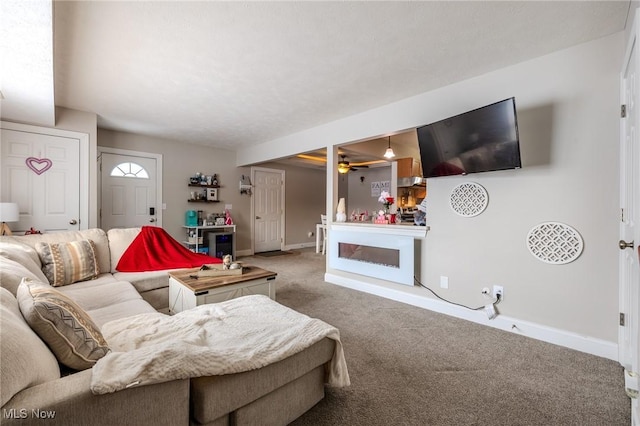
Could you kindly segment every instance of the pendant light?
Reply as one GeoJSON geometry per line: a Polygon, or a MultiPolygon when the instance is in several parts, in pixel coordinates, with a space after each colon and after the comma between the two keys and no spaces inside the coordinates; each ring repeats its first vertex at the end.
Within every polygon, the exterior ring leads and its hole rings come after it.
{"type": "Polygon", "coordinates": [[[389,142],[388,147],[384,155],[385,158],[389,159],[395,157],[395,154],[392,149],[390,145],[390,137],[389,135],[388,140],[389,142]]]}

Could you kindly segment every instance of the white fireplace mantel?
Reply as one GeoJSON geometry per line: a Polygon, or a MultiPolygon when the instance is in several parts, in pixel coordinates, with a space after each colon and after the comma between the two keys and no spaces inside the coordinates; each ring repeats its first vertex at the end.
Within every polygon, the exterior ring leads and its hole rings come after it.
{"type": "Polygon", "coordinates": [[[330,230],[354,232],[376,233],[381,235],[408,236],[418,239],[425,238],[430,228],[429,226],[419,226],[396,224],[390,224],[386,225],[380,224],[375,224],[367,222],[332,222],[330,225],[330,230]]]}

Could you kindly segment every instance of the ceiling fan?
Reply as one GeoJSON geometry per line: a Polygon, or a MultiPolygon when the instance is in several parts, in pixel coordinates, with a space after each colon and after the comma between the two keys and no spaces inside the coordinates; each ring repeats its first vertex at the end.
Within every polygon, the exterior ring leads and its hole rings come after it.
{"type": "Polygon", "coordinates": [[[349,172],[350,171],[355,171],[359,169],[357,168],[366,168],[370,167],[367,164],[363,163],[354,163],[352,166],[349,161],[346,161],[346,156],[344,155],[339,155],[342,159],[338,163],[338,172],[341,174],[345,174],[349,172]]]}

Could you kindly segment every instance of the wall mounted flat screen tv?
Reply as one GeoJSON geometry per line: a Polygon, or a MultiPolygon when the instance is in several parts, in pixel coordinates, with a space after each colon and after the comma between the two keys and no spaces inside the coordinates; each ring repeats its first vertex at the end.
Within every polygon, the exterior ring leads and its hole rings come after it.
{"type": "Polygon", "coordinates": [[[511,98],[417,128],[417,135],[424,178],[520,168],[521,164],[515,98],[511,98]]]}

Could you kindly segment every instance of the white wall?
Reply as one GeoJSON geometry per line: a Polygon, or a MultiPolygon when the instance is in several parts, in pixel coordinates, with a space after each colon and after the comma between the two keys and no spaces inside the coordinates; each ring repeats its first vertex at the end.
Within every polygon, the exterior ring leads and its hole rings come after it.
{"type": "MultiPolygon", "coordinates": [[[[280,157],[288,146],[288,154],[323,144],[330,146],[422,125],[512,96],[516,98],[520,131],[523,166],[521,170],[496,172],[460,177],[428,179],[428,220],[431,230],[422,244],[421,277],[423,282],[456,302],[474,305],[487,303],[480,294],[482,287],[497,284],[505,286],[505,301],[498,306],[503,315],[579,335],[617,343],[618,281],[617,262],[619,95],[619,75],[624,47],[623,32],[512,66],[264,144],[250,153],[239,151],[238,164],[249,162],[273,152],[280,157]],[[571,264],[562,266],[544,264],[530,256],[525,244],[525,237],[532,226],[545,221],[560,221],[575,227],[585,239],[583,256],[571,264]],[[479,182],[489,191],[488,211],[475,218],[465,219],[454,214],[447,203],[451,188],[464,181],[479,182]],[[449,290],[438,289],[440,275],[449,276],[449,290]]],[[[431,297],[425,290],[415,287],[407,291],[431,297]]],[[[328,268],[329,273],[360,279],[328,268]]],[[[327,179],[328,188],[336,188],[330,174],[327,179]]],[[[397,285],[370,279],[375,283],[392,287],[397,285]]]]}
{"type": "MultiPolygon", "coordinates": [[[[516,96],[523,163],[521,170],[481,174],[464,177],[429,179],[427,224],[432,228],[423,246],[423,280],[433,287],[442,275],[448,276],[450,288],[445,294],[465,303],[477,302],[482,287],[497,284],[505,286],[505,299],[499,309],[505,315],[613,342],[617,341],[618,281],[617,261],[618,207],[619,76],[624,39],[619,34],[498,71],[458,85],[451,92],[452,97],[461,90],[477,96],[478,104],[488,103],[491,91],[516,96]],[[545,264],[531,257],[524,240],[530,228],[543,221],[558,221],[574,226],[585,240],[583,255],[573,263],[562,266],[545,264]],[[463,181],[479,182],[488,190],[490,199],[488,210],[477,218],[465,219],[453,213],[447,204],[451,188],[463,181]]],[[[506,96],[495,95],[496,100],[506,96]]]]}

